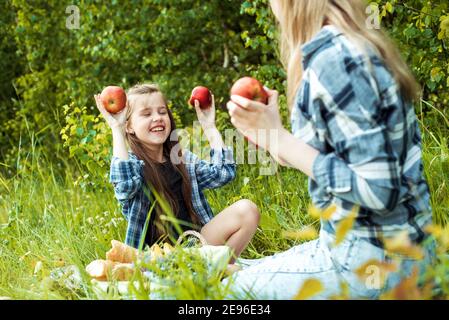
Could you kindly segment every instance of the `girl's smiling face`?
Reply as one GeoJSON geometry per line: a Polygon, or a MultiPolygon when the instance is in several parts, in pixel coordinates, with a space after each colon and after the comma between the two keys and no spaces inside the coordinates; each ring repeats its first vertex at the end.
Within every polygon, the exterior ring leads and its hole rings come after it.
{"type": "Polygon", "coordinates": [[[129,119],[129,124],[127,130],[130,134],[135,134],[138,139],[149,147],[161,147],[170,135],[171,129],[170,119],[165,101],[162,94],[159,92],[155,92],[150,94],[137,95],[132,98],[132,113],[129,119]]]}

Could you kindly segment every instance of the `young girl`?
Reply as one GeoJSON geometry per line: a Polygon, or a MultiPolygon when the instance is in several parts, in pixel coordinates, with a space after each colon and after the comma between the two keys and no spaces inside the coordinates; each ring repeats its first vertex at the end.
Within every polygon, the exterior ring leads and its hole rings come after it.
{"type": "MultiPolygon", "coordinates": [[[[117,114],[108,113],[102,104],[99,95],[95,95],[97,106],[111,128],[113,136],[113,156],[111,164],[110,181],[114,185],[115,195],[123,207],[123,213],[128,223],[125,243],[138,248],[146,219],[153,202],[149,185],[167,202],[183,230],[198,229],[210,245],[229,245],[236,257],[242,252],[253,236],[258,225],[259,215],[257,207],[250,200],[240,200],[225,209],[214,218],[210,207],[203,193],[203,189],[218,188],[235,178],[235,166],[231,147],[225,147],[221,136],[215,125],[215,107],[213,102],[209,110],[200,110],[198,101],[194,102],[199,121],[209,141],[211,148],[211,162],[199,160],[192,152],[180,150],[177,139],[174,133],[175,125],[171,111],[168,107],[166,99],[155,84],[143,84],[132,87],[127,93],[127,105],[123,111],[117,114]]],[[[158,204],[152,212],[149,227],[145,236],[145,244],[150,245],[161,238],[171,235],[175,239],[179,236],[168,221],[162,220],[163,208],[158,204]]]]}
{"type": "Polygon", "coordinates": [[[250,135],[260,129],[278,130],[278,141],[269,141],[253,135],[249,137],[280,161],[309,175],[309,191],[314,205],[323,208],[333,204],[337,209],[330,220],[322,220],[319,239],[292,248],[288,251],[263,259],[258,263],[234,275],[238,286],[252,289],[260,297],[292,298],[306,280],[312,278],[320,280],[325,288],[316,298],[326,298],[340,293],[340,283],[346,282],[352,298],[375,298],[384,290],[389,290],[404,277],[409,276],[415,266],[423,268],[433,255],[432,241],[425,241],[426,260],[420,261],[403,258],[397,273],[391,273],[383,287],[379,269],[372,265],[366,269],[366,274],[371,276],[369,281],[363,283],[354,271],[368,261],[388,261],[388,253],[384,251],[384,241],[405,233],[413,244],[423,244],[428,236],[424,229],[432,220],[428,187],[424,178],[421,151],[420,134],[412,103],[419,95],[419,88],[412,75],[396,50],[380,30],[373,29],[365,15],[366,3],[361,0],[271,0],[270,5],[280,27],[282,59],[287,72],[287,90],[293,134],[284,129],[278,111],[278,92],[266,89],[270,96],[268,106],[237,96],[232,96],[228,108],[232,123],[242,132],[250,135]],[[357,214],[353,226],[342,242],[336,245],[336,231],[340,223],[353,215],[353,208],[357,214]]]}

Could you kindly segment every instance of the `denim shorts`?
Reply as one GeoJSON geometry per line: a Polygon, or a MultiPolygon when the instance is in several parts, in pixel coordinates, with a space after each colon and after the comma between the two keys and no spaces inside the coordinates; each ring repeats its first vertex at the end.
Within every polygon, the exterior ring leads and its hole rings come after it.
{"type": "MultiPolygon", "coordinates": [[[[348,234],[340,244],[335,246],[335,236],[321,229],[319,238],[293,247],[286,251],[270,256],[254,260],[240,259],[236,262],[244,268],[240,271],[235,273],[229,278],[222,280],[226,284],[230,284],[233,293],[228,298],[233,299],[243,299],[247,298],[262,299],[292,299],[298,292],[304,282],[309,279],[318,279],[323,286],[323,290],[312,298],[315,299],[328,299],[341,294],[342,283],[346,284],[350,299],[376,299],[382,293],[396,286],[402,278],[410,275],[414,265],[419,264],[421,269],[429,260],[418,261],[414,260],[404,260],[399,272],[391,273],[383,284],[376,285],[360,278],[354,271],[370,260],[383,261],[387,259],[384,250],[352,234],[348,234]]],[[[426,256],[433,256],[430,249],[426,256]]]]}

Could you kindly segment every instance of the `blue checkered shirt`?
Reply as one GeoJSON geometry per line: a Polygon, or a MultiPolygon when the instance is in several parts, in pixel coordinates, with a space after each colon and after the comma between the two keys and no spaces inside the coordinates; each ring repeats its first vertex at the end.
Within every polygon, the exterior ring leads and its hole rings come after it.
{"type": "MultiPolygon", "coordinates": [[[[147,214],[151,206],[151,202],[145,194],[142,166],[144,165],[144,161],[138,159],[133,153],[129,152],[129,160],[123,160],[117,157],[112,158],[110,169],[110,181],[114,187],[115,196],[119,201],[122,206],[122,212],[128,222],[125,243],[129,245],[137,248],[141,237],[147,214]]],[[[225,148],[216,150],[212,149],[210,153],[210,161],[201,160],[194,154],[188,150],[184,150],[185,164],[190,179],[192,190],[192,205],[201,223],[205,224],[212,219],[213,213],[203,193],[203,189],[212,189],[217,188],[229,182],[235,178],[236,168],[232,148],[226,146],[225,148]]]]}
{"type": "Polygon", "coordinates": [[[303,80],[297,93],[291,116],[293,134],[321,152],[312,166],[315,180],[309,179],[309,190],[314,204],[321,209],[335,203],[337,210],[329,221],[320,221],[326,231],[335,232],[337,223],[349,214],[354,205],[361,206],[351,232],[382,248],[382,239],[390,238],[405,230],[413,242],[419,243],[427,236],[423,229],[432,219],[428,186],[424,178],[421,151],[421,136],[413,105],[402,98],[398,85],[379,57],[368,47],[364,49],[365,55],[334,26],[324,26],[312,40],[302,46],[303,60],[303,80]]]}

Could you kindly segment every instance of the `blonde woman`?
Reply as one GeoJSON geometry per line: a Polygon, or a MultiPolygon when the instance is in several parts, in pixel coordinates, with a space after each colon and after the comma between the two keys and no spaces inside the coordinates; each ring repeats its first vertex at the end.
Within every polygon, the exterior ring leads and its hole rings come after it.
{"type": "Polygon", "coordinates": [[[307,279],[318,279],[325,287],[316,298],[327,298],[340,293],[341,284],[347,284],[351,298],[376,298],[384,291],[393,287],[404,277],[410,275],[414,266],[424,267],[433,258],[433,243],[424,230],[432,220],[428,187],[423,174],[420,134],[412,103],[419,95],[419,86],[395,48],[383,33],[366,24],[366,2],[359,0],[273,0],[269,2],[280,27],[282,61],[287,72],[287,92],[293,133],[288,132],[281,123],[278,108],[278,92],[267,89],[270,97],[267,105],[233,95],[227,105],[233,125],[272,154],[280,162],[303,172],[309,176],[309,191],[314,205],[323,208],[334,204],[337,209],[329,221],[322,220],[319,238],[270,257],[264,258],[233,276],[236,292],[249,290],[259,298],[291,299],[307,279]],[[370,260],[389,261],[384,248],[385,239],[392,238],[405,233],[411,243],[424,244],[425,260],[403,259],[398,272],[391,274],[383,284],[378,270],[366,269],[366,274],[373,277],[364,283],[357,277],[354,271],[370,260]],[[337,245],[335,234],[338,223],[352,215],[356,215],[353,227],[344,240],[337,245]],[[278,141],[267,140],[253,134],[261,129],[278,130],[278,141]]]}

